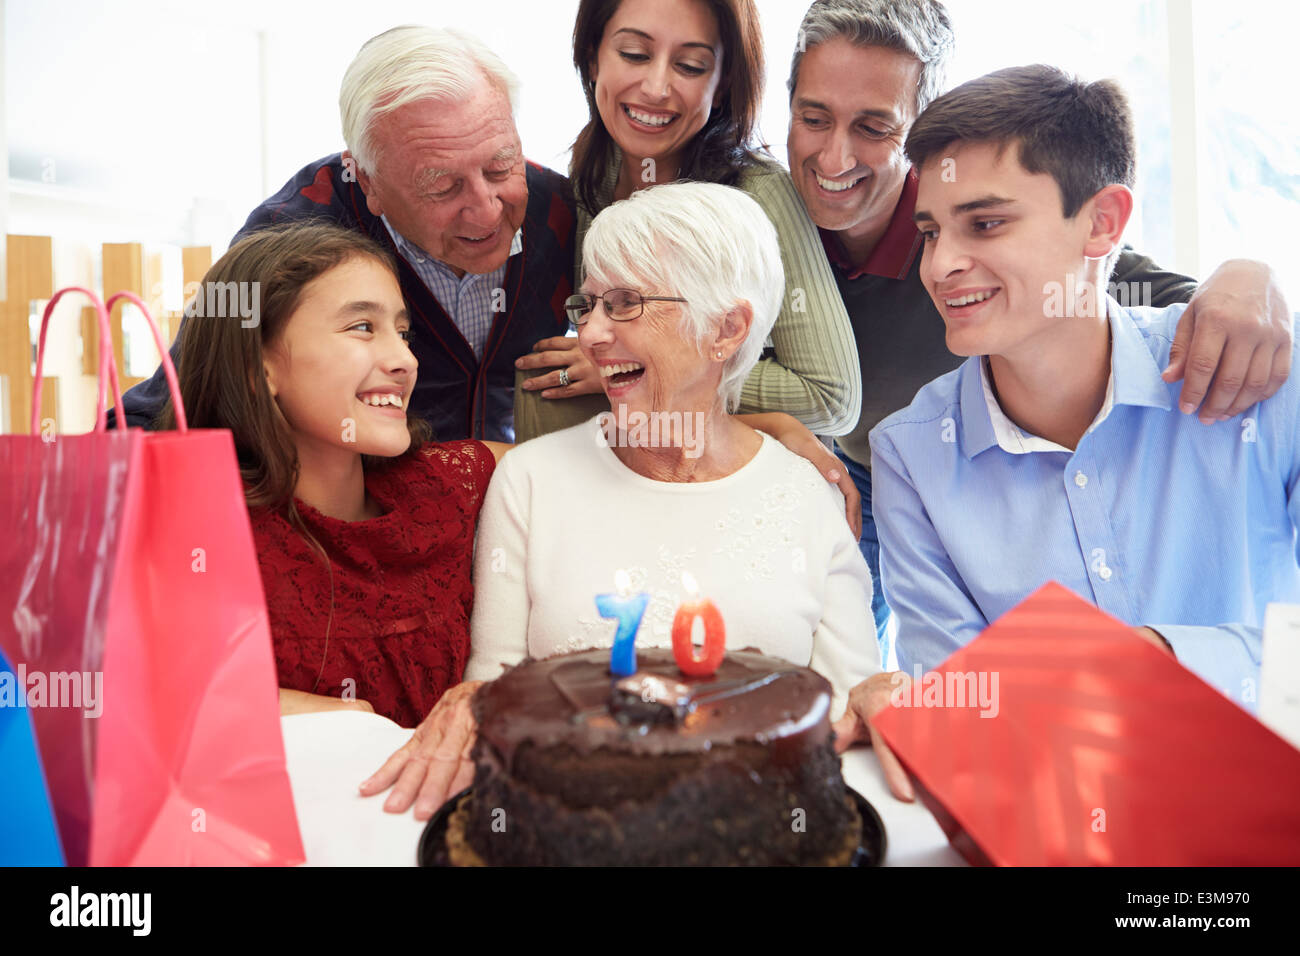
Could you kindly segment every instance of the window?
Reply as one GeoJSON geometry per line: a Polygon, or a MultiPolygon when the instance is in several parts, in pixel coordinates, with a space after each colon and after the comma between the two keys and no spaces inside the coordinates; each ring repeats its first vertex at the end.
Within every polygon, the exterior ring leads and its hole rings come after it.
{"type": "Polygon", "coordinates": [[[1199,263],[1205,274],[1226,258],[1247,257],[1268,262],[1278,271],[1292,310],[1300,310],[1300,179],[1300,111],[1295,104],[1294,39],[1300,28],[1300,9],[1293,5],[1237,0],[1231,4],[1200,2],[1193,4],[1195,87],[1200,180],[1197,194],[1199,263]]]}

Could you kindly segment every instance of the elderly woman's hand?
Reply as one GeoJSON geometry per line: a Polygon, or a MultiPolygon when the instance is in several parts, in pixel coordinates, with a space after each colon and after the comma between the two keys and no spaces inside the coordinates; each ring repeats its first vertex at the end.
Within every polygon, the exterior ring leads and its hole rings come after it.
{"type": "Polygon", "coordinates": [[[795,418],[785,413],[741,414],[734,416],[751,427],[770,435],[794,453],[810,461],[827,480],[838,486],[845,498],[846,516],[855,539],[860,539],[862,530],[861,498],[855,484],[840,460],[805,426],[795,418]]]}
{"type": "Polygon", "coordinates": [[[517,359],[515,364],[517,369],[525,370],[562,367],[561,371],[557,371],[527,379],[521,384],[524,389],[532,391],[543,390],[541,394],[544,399],[569,398],[587,394],[594,394],[603,391],[598,371],[579,349],[576,337],[561,336],[541,339],[533,346],[533,352],[517,359]],[[567,385],[563,384],[562,371],[567,373],[567,385]]]}
{"type": "Polygon", "coordinates": [[[901,764],[885,743],[883,738],[870,722],[870,718],[889,706],[894,692],[909,693],[910,679],[903,671],[877,673],[850,690],[848,705],[844,715],[832,726],[836,736],[834,746],[837,753],[842,753],[857,741],[869,741],[879,762],[890,790],[897,799],[909,802],[915,800],[911,784],[901,764]]]}
{"type": "Polygon", "coordinates": [[[406,744],[392,755],[374,775],[361,784],[360,791],[363,796],[371,796],[393,786],[392,792],[384,804],[385,812],[402,813],[415,801],[414,817],[418,820],[427,820],[451,796],[468,786],[472,780],[474,767],[469,755],[478,729],[469,706],[472,695],[483,682],[469,680],[447,690],[406,744]]]}

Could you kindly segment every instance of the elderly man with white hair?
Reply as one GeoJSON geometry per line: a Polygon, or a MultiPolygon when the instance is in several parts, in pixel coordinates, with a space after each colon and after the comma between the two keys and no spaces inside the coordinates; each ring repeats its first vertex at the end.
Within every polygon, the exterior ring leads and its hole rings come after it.
{"type": "MultiPolygon", "coordinates": [[[[567,332],[563,301],[570,292],[575,220],[568,181],[559,174],[525,161],[514,119],[519,83],[503,62],[476,38],[454,30],[404,25],[381,34],[365,43],[345,73],[339,96],[345,150],[307,165],[253,211],[235,239],[264,227],[294,221],[325,220],[366,234],[397,255],[402,292],[411,314],[411,348],[419,363],[419,382],[411,399],[412,409],[431,423],[437,439],[513,440],[514,361],[542,339],[567,332]]],[[[127,424],[150,426],[168,396],[162,370],[124,397],[127,424]]]]}
{"type": "Polygon", "coordinates": [[[613,645],[615,623],[598,615],[593,596],[611,590],[621,571],[633,589],[651,595],[635,641],[638,647],[670,647],[673,612],[688,596],[687,571],[725,619],[728,649],[750,647],[820,672],[833,686],[832,718],[844,713],[849,690],[881,669],[871,621],[871,578],[836,494],[813,465],[729,413],[779,311],[785,282],[775,229],[758,203],[739,190],[715,184],[684,182],[651,187],[609,207],[595,218],[583,246],[583,287],[566,303],[584,356],[598,368],[613,410],[584,423],[522,444],[503,458],[490,484],[480,516],[475,562],[475,596],[466,682],[448,691],[410,741],[362,791],[368,793],[397,780],[391,802],[402,807],[417,795],[416,816],[428,816],[472,776],[468,752],[475,731],[468,704],[475,687],[525,658],[613,645]]]}

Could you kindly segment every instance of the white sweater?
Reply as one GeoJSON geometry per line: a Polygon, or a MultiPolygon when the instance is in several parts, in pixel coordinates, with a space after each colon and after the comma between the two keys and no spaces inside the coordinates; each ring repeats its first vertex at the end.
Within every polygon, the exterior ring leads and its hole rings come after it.
{"type": "Polygon", "coordinates": [[[464,679],[491,679],[526,657],[540,658],[568,651],[612,646],[617,622],[598,616],[594,596],[615,591],[615,571],[628,573],[634,591],[649,591],[650,601],[636,637],[636,647],[671,647],[671,626],[677,606],[688,598],[680,579],[684,569],[695,577],[702,597],[715,602],[724,620],[728,649],[752,648],[820,672],[833,687],[832,720],[843,714],[849,689],[882,668],[871,612],[872,587],[869,572],[845,519],[842,496],[809,464],[766,435],[755,458],[731,475],[709,482],[680,483],[651,480],[628,469],[602,441],[597,418],[525,443],[505,454],[491,480],[478,523],[470,657],[464,679]]]}

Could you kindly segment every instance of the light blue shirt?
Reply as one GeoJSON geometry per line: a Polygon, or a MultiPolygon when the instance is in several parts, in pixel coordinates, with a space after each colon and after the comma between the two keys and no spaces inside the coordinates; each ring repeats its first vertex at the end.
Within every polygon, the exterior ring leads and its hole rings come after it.
{"type": "MultiPolygon", "coordinates": [[[[508,263],[489,273],[481,274],[467,273],[459,278],[448,266],[427,253],[398,233],[385,217],[381,217],[399,251],[431,292],[473,349],[476,357],[480,359],[496,314],[505,311],[504,278],[508,263]]],[[[522,251],[522,230],[517,230],[513,238],[509,256],[513,256],[522,251]]]]}
{"type": "Polygon", "coordinates": [[[1300,382],[1293,376],[1273,398],[1228,421],[1207,426],[1175,409],[1181,385],[1160,380],[1183,304],[1164,309],[1126,309],[1109,300],[1112,372],[1104,408],[1073,452],[1018,429],[1002,412],[987,385],[984,358],[976,357],[922,388],[908,407],[886,418],[871,432],[873,505],[880,538],[882,591],[899,620],[898,657],[902,670],[932,669],[1044,583],[1055,580],[1131,626],[1151,626],[1166,638],[1181,664],[1249,710],[1256,708],[1263,615],[1268,602],[1300,602],[1300,437],[1297,433],[1300,382]]]}

